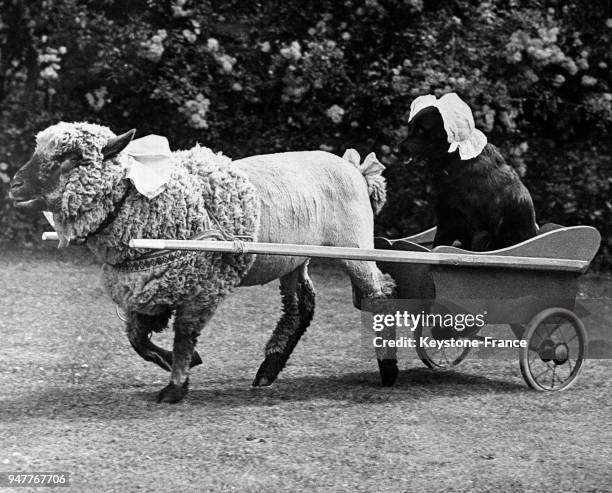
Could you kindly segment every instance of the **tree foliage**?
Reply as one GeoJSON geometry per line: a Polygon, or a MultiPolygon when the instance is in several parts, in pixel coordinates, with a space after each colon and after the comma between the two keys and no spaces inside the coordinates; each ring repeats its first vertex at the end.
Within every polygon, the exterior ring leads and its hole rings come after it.
{"type": "Polygon", "coordinates": [[[594,224],[606,239],[599,262],[610,261],[612,193],[610,127],[612,120],[612,6],[607,0],[541,1],[390,0],[232,1],[159,0],[0,0],[0,236],[25,241],[33,239],[33,220],[15,213],[7,198],[9,178],[31,152],[35,132],[59,120],[84,120],[103,123],[118,132],[135,127],[140,135],[155,133],[166,135],[174,148],[187,147],[198,141],[235,158],[258,153],[322,148],[338,154],[353,146],[363,153],[375,151],[388,167],[389,201],[377,225],[378,232],[394,236],[416,232],[432,225],[432,197],[425,172],[419,164],[404,166],[405,157],[393,151],[405,133],[409,104],[417,95],[456,91],[472,106],[478,124],[523,176],[535,199],[539,223],[594,224]]]}

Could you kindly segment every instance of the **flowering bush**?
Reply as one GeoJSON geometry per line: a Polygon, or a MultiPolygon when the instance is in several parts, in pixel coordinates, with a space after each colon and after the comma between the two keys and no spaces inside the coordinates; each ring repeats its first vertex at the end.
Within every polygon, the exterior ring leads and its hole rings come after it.
{"type": "Polygon", "coordinates": [[[141,42],[140,46],[142,50],[141,55],[148,60],[152,62],[159,62],[164,52],[164,48],[163,41],[167,38],[167,33],[165,29],[159,29],[151,38],[141,42]]]}
{"type": "Polygon", "coordinates": [[[194,128],[200,129],[204,129],[208,128],[208,123],[206,119],[208,111],[210,107],[210,100],[206,98],[200,92],[196,97],[185,102],[180,111],[187,116],[189,125],[194,128]]]}
{"type": "Polygon", "coordinates": [[[332,122],[336,124],[340,124],[342,121],[345,112],[344,109],[337,105],[334,105],[327,109],[326,114],[332,121],[332,122]]]}
{"type": "Polygon", "coordinates": [[[529,2],[525,0],[426,2],[419,0],[325,0],[307,3],[291,0],[274,5],[241,1],[149,0],[92,2],[83,0],[0,2],[0,237],[31,241],[34,221],[16,214],[7,199],[8,179],[31,151],[35,132],[60,119],[102,122],[119,132],[135,127],[141,136],[150,133],[166,134],[174,148],[192,146],[195,140],[235,157],[264,152],[321,148],[340,154],[350,146],[364,154],[373,150],[388,167],[389,201],[377,223],[378,232],[398,237],[431,226],[433,219],[429,181],[421,165],[404,166],[405,157],[393,151],[405,134],[410,103],[417,95],[455,91],[472,106],[476,122],[521,174],[534,195],[539,222],[554,221],[565,224],[594,224],[606,237],[599,263],[609,262],[612,249],[611,230],[610,126],[612,122],[612,51],[612,4],[606,0],[529,2]]]}

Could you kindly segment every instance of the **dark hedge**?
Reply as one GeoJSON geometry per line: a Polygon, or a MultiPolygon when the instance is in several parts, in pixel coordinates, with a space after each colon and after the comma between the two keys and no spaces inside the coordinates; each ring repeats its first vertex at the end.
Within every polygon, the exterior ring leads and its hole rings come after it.
{"type": "Polygon", "coordinates": [[[431,191],[421,165],[404,166],[405,157],[393,152],[405,131],[410,102],[418,95],[456,91],[472,106],[477,124],[523,176],[534,197],[539,223],[594,224],[605,239],[596,267],[612,265],[611,215],[612,201],[610,126],[612,119],[612,5],[608,0],[540,1],[361,0],[357,1],[226,1],[0,0],[0,239],[32,244],[42,228],[35,219],[15,212],[7,198],[9,178],[32,151],[35,132],[59,120],[86,120],[106,124],[118,133],[136,127],[140,136],[152,132],[168,136],[173,148],[189,147],[196,141],[235,158],[258,153],[322,148],[338,154],[353,146],[364,154],[373,150],[388,167],[389,201],[378,221],[377,232],[395,237],[413,233],[432,225],[431,191]]]}

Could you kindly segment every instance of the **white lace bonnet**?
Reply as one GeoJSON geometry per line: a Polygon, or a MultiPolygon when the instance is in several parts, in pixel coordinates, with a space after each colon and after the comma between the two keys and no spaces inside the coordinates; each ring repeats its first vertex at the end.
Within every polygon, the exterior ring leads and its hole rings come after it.
{"type": "Polygon", "coordinates": [[[471,109],[456,93],[446,93],[439,100],[435,96],[430,94],[418,97],[412,102],[409,117],[410,122],[417,113],[423,109],[430,106],[436,107],[439,111],[442,117],[445,130],[448,136],[448,141],[450,145],[448,152],[451,153],[458,149],[461,161],[471,159],[479,155],[487,144],[487,138],[480,130],[476,129],[471,109]]]}

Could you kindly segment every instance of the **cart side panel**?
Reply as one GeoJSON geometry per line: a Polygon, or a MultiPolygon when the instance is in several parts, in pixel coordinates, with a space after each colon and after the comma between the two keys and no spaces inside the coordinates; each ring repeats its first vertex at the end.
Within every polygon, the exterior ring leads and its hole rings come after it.
{"type": "MultiPolygon", "coordinates": [[[[504,268],[448,266],[434,266],[432,270],[438,300],[477,299],[488,300],[488,323],[526,323],[541,310],[555,306],[573,310],[578,287],[579,272],[552,270],[523,270],[504,268]]],[[[533,257],[579,260],[590,262],[598,250],[601,238],[597,230],[589,226],[561,227],[550,224],[542,227],[540,235],[519,244],[495,251],[481,252],[471,252],[448,246],[440,246],[433,251],[440,253],[456,253],[476,255],[505,255],[525,258],[526,264],[533,257]]]]}
{"type": "Polygon", "coordinates": [[[429,229],[417,234],[397,240],[392,240],[392,242],[397,241],[406,241],[420,245],[430,248],[432,247],[437,229],[437,227],[433,227],[429,229]]]}
{"type": "Polygon", "coordinates": [[[431,271],[436,292],[436,299],[454,301],[474,299],[486,301],[487,323],[527,323],[541,310],[554,306],[573,310],[578,287],[579,274],[561,271],[534,271],[503,268],[461,267],[455,266],[432,266],[431,271]]]}
{"type": "Polygon", "coordinates": [[[598,251],[601,241],[601,236],[595,228],[588,226],[561,227],[549,231],[546,225],[541,228],[542,233],[519,244],[498,250],[483,252],[473,252],[450,246],[439,246],[433,250],[439,253],[452,253],[507,256],[553,258],[559,259],[578,260],[590,262],[598,251]]]}

